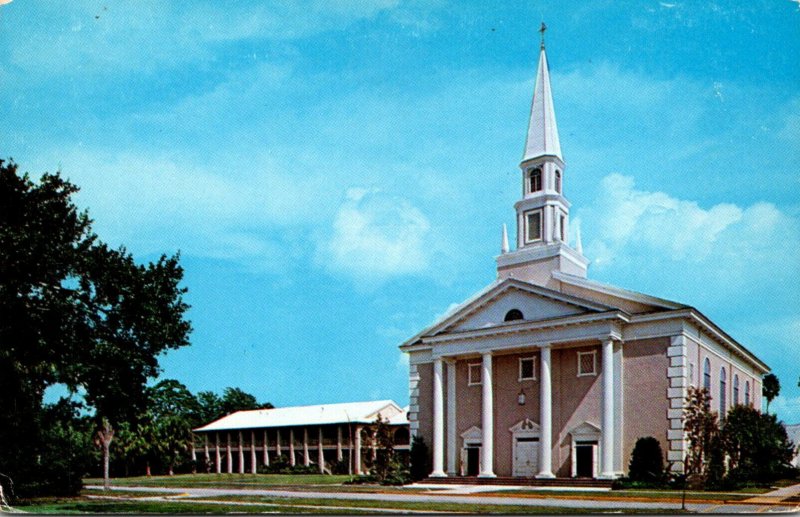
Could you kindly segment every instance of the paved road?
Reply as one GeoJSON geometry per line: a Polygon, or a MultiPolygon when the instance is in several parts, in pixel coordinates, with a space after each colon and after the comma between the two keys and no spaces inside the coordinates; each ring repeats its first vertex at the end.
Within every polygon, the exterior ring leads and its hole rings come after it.
{"type": "MultiPolygon", "coordinates": [[[[193,498],[210,498],[222,496],[261,496],[304,499],[318,498],[326,499],[396,502],[427,502],[469,504],[548,506],[566,508],[599,508],[623,510],[630,509],[663,510],[680,510],[680,503],[662,502],[646,502],[611,500],[602,500],[595,501],[579,499],[516,497],[512,495],[494,496],[471,496],[427,494],[332,492],[298,491],[275,489],[200,488],[196,487],[178,488],[170,488],[146,486],[112,486],[111,490],[120,491],[155,492],[185,494],[193,498]]],[[[692,512],[707,513],[798,512],[800,506],[796,505],[732,504],[726,505],[687,503],[687,509],[692,512]]],[[[103,486],[86,486],[91,489],[101,489],[103,486]]]]}

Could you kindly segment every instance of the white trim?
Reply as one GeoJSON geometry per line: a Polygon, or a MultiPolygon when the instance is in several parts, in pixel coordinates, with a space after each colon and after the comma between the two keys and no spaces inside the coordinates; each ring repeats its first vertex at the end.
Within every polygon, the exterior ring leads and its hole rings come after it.
{"type": "Polygon", "coordinates": [[[468,363],[467,367],[468,369],[468,386],[478,386],[482,384],[482,380],[481,373],[482,363],[468,363]],[[473,367],[478,367],[478,375],[480,380],[477,382],[473,382],[473,367]]]}
{"type": "Polygon", "coordinates": [[[524,226],[523,235],[523,241],[525,245],[543,241],[544,237],[544,212],[542,208],[535,209],[526,211],[522,213],[524,226]],[[535,239],[529,239],[529,216],[535,213],[539,213],[539,237],[535,239]]]}
{"type": "Polygon", "coordinates": [[[536,452],[536,466],[533,473],[534,476],[539,473],[538,457],[540,453],[538,449],[542,446],[540,434],[540,426],[527,417],[508,429],[512,434],[512,476],[517,477],[524,476],[518,472],[517,457],[517,447],[519,438],[534,439],[537,441],[538,445],[536,452]]]}
{"type": "Polygon", "coordinates": [[[577,377],[598,376],[597,367],[597,354],[596,350],[583,352],[579,351],[577,353],[577,377]],[[582,362],[582,356],[586,355],[592,355],[593,369],[591,372],[582,372],[581,364],[582,362]]]}
{"type": "Polygon", "coordinates": [[[520,357],[518,360],[518,382],[528,381],[533,380],[533,381],[537,380],[536,371],[537,362],[536,361],[536,356],[528,356],[524,357],[520,357]],[[532,363],[532,377],[523,377],[522,370],[522,361],[528,361],[529,359],[532,363]]]}
{"type": "Polygon", "coordinates": [[[570,458],[571,468],[571,477],[577,477],[577,462],[576,447],[579,441],[594,441],[593,448],[593,455],[592,478],[598,478],[601,441],[601,430],[598,426],[586,421],[569,431],[571,439],[571,454],[570,458]]]}

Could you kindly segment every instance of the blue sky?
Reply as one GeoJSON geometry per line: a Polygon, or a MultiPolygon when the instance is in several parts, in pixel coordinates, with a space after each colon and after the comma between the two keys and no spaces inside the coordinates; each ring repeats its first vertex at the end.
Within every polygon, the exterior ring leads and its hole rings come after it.
{"type": "Polygon", "coordinates": [[[545,19],[554,97],[565,161],[565,190],[582,233],[591,278],[694,305],[772,366],[785,387],[773,406],[788,422],[800,422],[800,92],[800,11],[797,2],[785,0],[742,2],[541,2],[468,2],[387,0],[268,2],[15,2],[0,6],[0,153],[34,174],[59,169],[82,188],[77,202],[91,211],[98,234],[112,245],[125,244],[141,261],[181,250],[193,326],[192,345],[161,358],[165,376],[179,379],[195,391],[237,386],[279,406],[388,397],[407,404],[407,367],[396,345],[494,279],[502,223],[513,224],[513,203],[519,195],[519,168],[538,52],[538,25],[545,19]]]}

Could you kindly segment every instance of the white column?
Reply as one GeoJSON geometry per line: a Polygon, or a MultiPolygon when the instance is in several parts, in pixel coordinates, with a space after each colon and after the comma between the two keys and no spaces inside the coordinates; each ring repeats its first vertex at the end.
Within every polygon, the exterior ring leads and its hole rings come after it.
{"type": "Polygon", "coordinates": [[[244,461],[243,438],[243,433],[240,431],[238,434],[238,449],[239,469],[239,473],[244,475],[245,470],[244,461]]]}
{"type": "Polygon", "coordinates": [[[336,451],[337,457],[337,461],[342,461],[343,457],[342,446],[342,430],[341,426],[337,426],[337,447],[336,451]]]}
{"type": "Polygon", "coordinates": [[[318,429],[318,460],[319,470],[321,474],[324,474],[325,462],[324,458],[323,441],[323,430],[321,426],[318,429]]]}
{"type": "Polygon", "coordinates": [[[230,475],[233,472],[232,461],[231,438],[230,431],[227,434],[227,448],[226,453],[227,467],[227,471],[230,475]]]}
{"type": "Polygon", "coordinates": [[[269,441],[267,438],[267,431],[268,430],[264,429],[264,463],[268,468],[269,466],[269,441]]]}
{"type": "Polygon", "coordinates": [[[457,437],[456,408],[456,361],[447,361],[447,422],[446,426],[447,432],[447,474],[451,476],[456,476],[456,470],[457,437]]]}
{"type": "Polygon", "coordinates": [[[304,427],[303,432],[303,458],[304,466],[310,466],[310,460],[308,442],[308,431],[307,427],[304,427]]]}
{"type": "Polygon", "coordinates": [[[602,426],[601,445],[602,453],[600,478],[614,478],[614,473],[613,459],[614,457],[614,397],[613,388],[614,384],[613,363],[613,340],[609,338],[603,341],[602,346],[602,426]]]}
{"type": "Polygon", "coordinates": [[[282,452],[281,447],[281,442],[280,429],[276,429],[276,457],[277,457],[281,456],[282,452]]]}
{"type": "Polygon", "coordinates": [[[542,478],[553,478],[555,477],[552,471],[552,406],[551,383],[551,350],[549,344],[541,348],[540,385],[540,440],[539,463],[540,473],[535,477],[542,478]]]}
{"type": "Polygon", "coordinates": [[[355,441],[353,454],[354,458],[353,459],[354,465],[355,475],[361,475],[361,426],[356,424],[355,429],[355,441]]]}
{"type": "Polygon", "coordinates": [[[251,455],[250,453],[251,459],[251,473],[256,475],[257,470],[256,447],[255,431],[251,431],[251,455]]]}
{"type": "Polygon", "coordinates": [[[289,445],[290,465],[294,467],[296,463],[294,445],[294,434],[293,429],[290,429],[289,434],[289,445]]]}
{"type": "Polygon", "coordinates": [[[205,463],[204,472],[208,473],[208,472],[210,465],[210,454],[208,440],[208,434],[204,432],[204,447],[205,463]]]}
{"type": "Polygon", "coordinates": [[[220,442],[220,433],[217,431],[215,439],[215,465],[216,473],[219,474],[221,473],[221,465],[220,442]]]}
{"type": "Polygon", "coordinates": [[[440,358],[435,358],[433,365],[433,460],[432,471],[429,477],[446,477],[443,469],[444,463],[444,424],[443,383],[443,360],[440,358]]]}
{"type": "Polygon", "coordinates": [[[493,471],[493,455],[494,449],[493,438],[494,434],[493,421],[493,390],[492,367],[492,357],[491,353],[483,353],[482,358],[481,385],[482,385],[482,414],[481,412],[482,430],[481,465],[480,472],[478,477],[489,478],[497,477],[493,471]]]}

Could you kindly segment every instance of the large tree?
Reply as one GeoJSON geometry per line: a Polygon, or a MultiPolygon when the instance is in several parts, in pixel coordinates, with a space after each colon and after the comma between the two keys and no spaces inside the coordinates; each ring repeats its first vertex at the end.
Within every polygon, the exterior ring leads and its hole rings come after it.
{"type": "Polygon", "coordinates": [[[27,464],[42,454],[44,443],[41,416],[44,390],[59,382],[75,393],[80,392],[95,416],[101,441],[108,440],[115,424],[136,419],[146,409],[146,381],[159,373],[158,356],[168,350],[187,345],[191,327],[185,316],[188,306],[183,300],[186,289],[180,285],[183,273],[178,256],[162,256],[154,263],[140,264],[123,248],[111,249],[93,233],[88,213],[78,209],[71,198],[79,189],[58,174],[45,174],[35,183],[27,174],[19,175],[16,164],[0,160],[0,315],[0,385],[3,395],[0,399],[0,461],[4,472],[19,488],[39,481],[25,477],[32,472],[27,464]]]}

